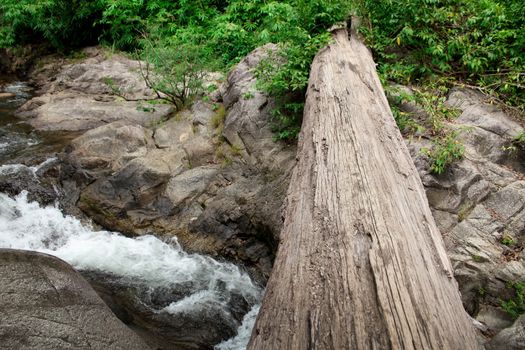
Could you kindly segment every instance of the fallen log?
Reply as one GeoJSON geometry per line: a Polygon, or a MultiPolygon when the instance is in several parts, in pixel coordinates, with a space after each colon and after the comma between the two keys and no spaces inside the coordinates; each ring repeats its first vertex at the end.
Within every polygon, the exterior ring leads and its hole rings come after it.
{"type": "Polygon", "coordinates": [[[249,350],[326,349],[478,349],[473,328],[462,305],[458,288],[441,236],[432,217],[420,178],[393,118],[370,53],[356,34],[349,39],[346,29],[334,31],[334,40],[316,56],[312,65],[298,152],[298,163],[294,171],[288,193],[283,230],[277,256],[262,305],[248,346],[249,350]]]}

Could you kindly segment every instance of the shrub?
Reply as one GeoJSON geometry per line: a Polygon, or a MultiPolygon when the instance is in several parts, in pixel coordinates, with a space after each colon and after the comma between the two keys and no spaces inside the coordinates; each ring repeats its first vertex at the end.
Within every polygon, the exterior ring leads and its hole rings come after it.
{"type": "Polygon", "coordinates": [[[522,109],[524,108],[525,94],[523,87],[525,83],[525,56],[523,50],[525,46],[525,2],[518,0],[510,0],[503,2],[492,0],[471,1],[467,0],[410,0],[402,4],[389,0],[359,0],[358,10],[365,20],[362,31],[371,47],[378,62],[378,70],[389,80],[404,84],[424,83],[429,77],[446,75],[466,84],[476,84],[481,90],[522,109]]]}
{"type": "Polygon", "coordinates": [[[143,40],[143,49],[140,53],[140,57],[146,62],[141,67],[141,73],[147,85],[156,92],[159,98],[167,100],[173,104],[177,110],[181,110],[197,95],[204,92],[203,82],[207,69],[211,69],[212,65],[210,55],[205,46],[197,41],[192,42],[179,40],[176,36],[172,38],[152,40],[148,39],[143,40]]]}
{"type": "Polygon", "coordinates": [[[430,172],[437,174],[442,174],[451,163],[462,158],[464,153],[464,146],[457,140],[458,134],[457,132],[451,132],[444,137],[434,140],[434,147],[431,149],[425,152],[428,156],[430,160],[430,172]]]}
{"type": "Polygon", "coordinates": [[[61,50],[96,43],[99,36],[103,28],[96,22],[102,16],[103,6],[103,0],[1,0],[0,5],[0,47],[9,47],[46,40],[54,47],[61,50]]]}
{"type": "Polygon", "coordinates": [[[521,314],[525,313],[525,282],[518,282],[514,283],[509,283],[506,287],[513,289],[514,297],[506,301],[500,300],[500,303],[502,307],[513,319],[517,319],[521,314]]]}

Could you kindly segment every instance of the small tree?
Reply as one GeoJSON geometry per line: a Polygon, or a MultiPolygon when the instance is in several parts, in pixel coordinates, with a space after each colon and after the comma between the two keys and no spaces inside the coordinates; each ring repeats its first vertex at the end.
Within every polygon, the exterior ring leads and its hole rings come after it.
{"type": "Polygon", "coordinates": [[[169,101],[179,110],[183,109],[194,97],[203,91],[203,80],[207,72],[211,67],[209,56],[204,46],[197,42],[174,42],[163,40],[153,41],[149,39],[144,39],[144,48],[140,56],[144,62],[140,64],[140,72],[147,86],[153,90],[159,98],[169,101]]]}

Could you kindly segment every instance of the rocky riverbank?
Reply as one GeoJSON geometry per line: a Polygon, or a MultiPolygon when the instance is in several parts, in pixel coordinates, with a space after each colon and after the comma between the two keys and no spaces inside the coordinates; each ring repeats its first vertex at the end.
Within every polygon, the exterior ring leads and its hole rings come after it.
{"type": "MultiPolygon", "coordinates": [[[[17,114],[37,131],[66,133],[74,138],[65,142],[56,162],[42,171],[40,187],[57,189],[60,202],[66,212],[91,218],[102,227],[135,236],[151,233],[164,237],[177,236],[182,246],[192,252],[203,253],[242,264],[262,283],[270,273],[282,221],[281,213],[291,170],[295,164],[295,146],[273,141],[270,123],[271,99],[256,90],[252,69],[273,45],[254,50],[224,78],[211,79],[208,84],[218,88],[202,98],[186,111],[175,113],[171,107],[156,100],[139,76],[137,62],[96,48],[84,49],[84,59],[60,61],[44,59],[28,74],[40,94],[22,106],[17,114]],[[117,97],[113,86],[121,89],[117,97]]],[[[460,110],[461,114],[450,126],[460,131],[460,138],[466,147],[465,157],[440,177],[429,173],[427,158],[421,150],[431,144],[430,139],[412,138],[406,140],[423,181],[434,216],[445,240],[466,309],[478,322],[478,326],[488,339],[513,324],[513,320],[501,307],[501,300],[513,299],[515,290],[509,283],[521,281],[525,275],[524,248],[525,204],[524,158],[522,150],[509,151],[512,139],[523,132],[522,123],[511,118],[500,108],[490,104],[476,91],[456,88],[448,97],[447,104],[460,110]]],[[[515,326],[502,332],[494,339],[500,344],[516,344],[521,320],[515,326]]],[[[2,189],[14,194],[25,186],[10,187],[5,180],[2,189]]],[[[113,302],[115,312],[125,314],[121,306],[113,302]]],[[[107,286],[98,285],[98,291],[104,295],[107,286]]],[[[50,202],[35,190],[41,202],[50,202]]]]}

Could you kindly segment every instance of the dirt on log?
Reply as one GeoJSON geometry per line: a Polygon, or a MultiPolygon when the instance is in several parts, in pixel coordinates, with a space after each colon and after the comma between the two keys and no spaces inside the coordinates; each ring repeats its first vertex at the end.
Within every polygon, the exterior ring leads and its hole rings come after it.
{"type": "Polygon", "coordinates": [[[346,30],[341,29],[334,32],[334,41],[318,53],[312,65],[298,153],[299,161],[294,171],[289,189],[280,246],[261,309],[248,346],[249,350],[272,349],[478,349],[473,327],[462,305],[458,288],[441,236],[431,214],[421,181],[393,118],[369,51],[355,34],[349,38],[346,30]]]}

